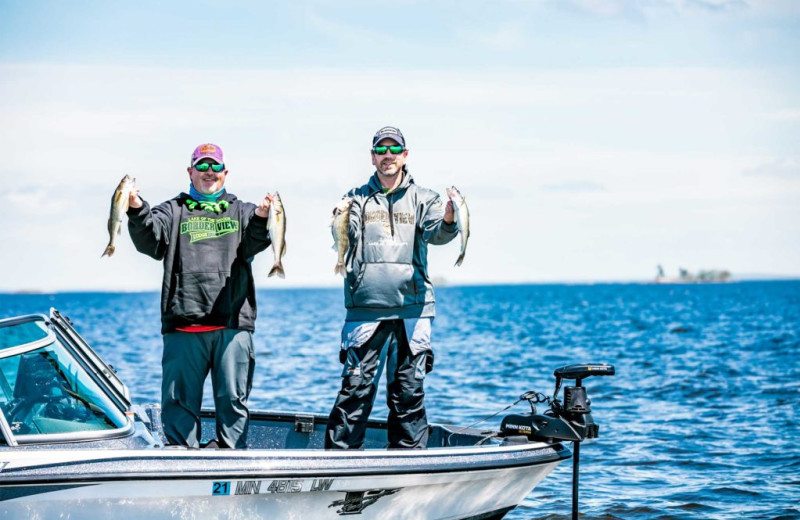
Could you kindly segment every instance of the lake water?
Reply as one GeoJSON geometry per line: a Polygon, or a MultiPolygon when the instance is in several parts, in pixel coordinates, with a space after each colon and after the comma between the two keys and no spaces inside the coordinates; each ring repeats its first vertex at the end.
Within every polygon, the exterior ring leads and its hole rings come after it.
{"type": "MultiPolygon", "coordinates": [[[[429,420],[465,426],[501,410],[529,389],[552,394],[554,368],[582,362],[607,362],[616,366],[617,376],[586,379],[595,421],[600,424],[600,438],[584,443],[581,450],[581,510],[583,519],[705,520],[710,519],[800,519],[800,451],[795,437],[800,431],[800,281],[693,285],[643,285],[633,284],[449,287],[437,288],[437,317],[434,324],[435,369],[426,381],[429,420]]],[[[339,333],[344,313],[340,289],[259,290],[259,311],[256,334],[257,368],[250,404],[253,409],[293,410],[327,414],[340,384],[339,333]]],[[[138,403],[159,402],[161,341],[157,293],[67,293],[52,295],[0,295],[0,318],[29,313],[47,313],[52,306],[69,316],[87,341],[114,366],[138,403]]],[[[570,518],[570,463],[564,463],[505,518],[513,520],[570,518]]],[[[383,394],[378,396],[373,416],[386,417],[383,394]]],[[[480,427],[499,427],[499,415],[482,423],[480,427]]],[[[510,411],[523,413],[528,405],[520,404],[510,411]]],[[[206,406],[213,406],[207,390],[206,406]]]]}

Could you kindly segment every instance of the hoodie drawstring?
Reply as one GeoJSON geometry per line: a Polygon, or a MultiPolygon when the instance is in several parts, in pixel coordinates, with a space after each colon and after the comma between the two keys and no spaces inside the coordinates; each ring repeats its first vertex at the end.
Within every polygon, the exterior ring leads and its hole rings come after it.
{"type": "Polygon", "coordinates": [[[395,232],[394,228],[393,209],[393,194],[389,193],[391,194],[387,194],[388,203],[389,211],[389,217],[391,233],[392,237],[394,237],[395,232]]]}

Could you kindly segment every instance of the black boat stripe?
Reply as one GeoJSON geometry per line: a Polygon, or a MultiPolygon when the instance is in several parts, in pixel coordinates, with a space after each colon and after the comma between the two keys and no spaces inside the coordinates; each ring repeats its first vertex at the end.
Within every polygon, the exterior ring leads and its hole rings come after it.
{"type": "Polygon", "coordinates": [[[8,500],[46,493],[82,487],[92,486],[97,484],[74,484],[72,485],[67,484],[63,485],[40,485],[30,486],[8,487],[4,486],[0,487],[0,502],[8,500]]]}
{"type": "Polygon", "coordinates": [[[506,514],[515,508],[517,506],[512,506],[485,513],[476,515],[459,519],[457,520],[490,520],[501,519],[506,514]]]}

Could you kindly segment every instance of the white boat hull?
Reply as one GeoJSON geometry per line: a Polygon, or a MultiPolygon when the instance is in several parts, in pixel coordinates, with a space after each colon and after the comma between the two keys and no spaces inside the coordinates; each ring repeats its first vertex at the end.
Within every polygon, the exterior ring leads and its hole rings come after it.
{"type": "Polygon", "coordinates": [[[569,410],[556,403],[561,380],[613,374],[613,368],[605,365],[572,365],[556,370],[556,391],[551,399],[529,391],[517,401],[552,402],[547,413],[511,414],[504,417],[499,430],[475,430],[430,424],[426,450],[388,450],[388,421],[368,421],[361,450],[324,450],[327,416],[292,412],[251,411],[246,450],[215,449],[216,417],[211,409],[200,412],[202,450],[166,445],[158,405],[133,405],[127,387],[75,331],[70,322],[53,309],[49,318],[33,315],[0,320],[0,339],[7,341],[0,355],[0,520],[104,519],[298,519],[323,520],[358,515],[358,519],[498,520],[526,498],[533,488],[560,463],[573,455],[562,442],[596,438],[599,429],[585,409],[589,402],[579,385],[570,389],[569,410]]]}
{"type": "MultiPolygon", "coordinates": [[[[83,482],[65,485],[35,484],[36,490],[17,485],[18,492],[32,494],[4,500],[2,518],[15,519],[148,519],[249,519],[253,518],[282,519],[336,519],[357,514],[359,519],[406,519],[447,520],[497,517],[517,505],[559,462],[533,466],[481,471],[336,477],[260,478],[236,479],[162,479],[101,482],[83,482]]],[[[8,496],[14,493],[13,487],[5,487],[8,496]]]]}

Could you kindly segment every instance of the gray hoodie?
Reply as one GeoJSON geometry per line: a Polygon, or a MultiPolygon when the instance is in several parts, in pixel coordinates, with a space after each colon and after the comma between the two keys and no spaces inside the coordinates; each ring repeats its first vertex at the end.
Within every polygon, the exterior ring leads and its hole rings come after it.
{"type": "Polygon", "coordinates": [[[416,185],[405,168],[402,183],[390,193],[384,193],[376,172],[366,184],[352,190],[345,196],[354,199],[350,212],[350,234],[351,246],[348,256],[348,270],[344,285],[344,296],[347,312],[346,321],[365,321],[434,316],[434,292],[427,270],[427,244],[444,245],[457,236],[456,223],[448,224],[443,221],[444,205],[439,195],[433,191],[416,185]]]}

